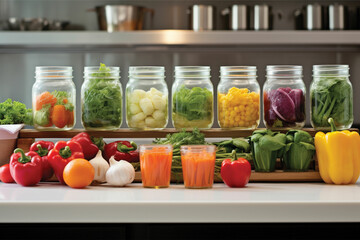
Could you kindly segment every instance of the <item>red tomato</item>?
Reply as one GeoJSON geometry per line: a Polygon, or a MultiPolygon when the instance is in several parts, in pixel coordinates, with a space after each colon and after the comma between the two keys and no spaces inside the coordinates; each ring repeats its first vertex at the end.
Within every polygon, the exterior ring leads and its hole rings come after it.
{"type": "Polygon", "coordinates": [[[13,183],[15,182],[10,173],[10,169],[9,164],[6,164],[0,167],[0,180],[5,183],[13,183]]]}

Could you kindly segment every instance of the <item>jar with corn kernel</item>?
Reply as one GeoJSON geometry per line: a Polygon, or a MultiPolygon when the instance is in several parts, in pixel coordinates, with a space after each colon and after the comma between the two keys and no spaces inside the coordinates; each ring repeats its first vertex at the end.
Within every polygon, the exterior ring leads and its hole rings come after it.
{"type": "Polygon", "coordinates": [[[254,129],[258,127],[260,119],[260,88],[256,78],[256,66],[222,66],[220,69],[220,82],[218,86],[218,122],[221,128],[232,129],[254,129]]]}

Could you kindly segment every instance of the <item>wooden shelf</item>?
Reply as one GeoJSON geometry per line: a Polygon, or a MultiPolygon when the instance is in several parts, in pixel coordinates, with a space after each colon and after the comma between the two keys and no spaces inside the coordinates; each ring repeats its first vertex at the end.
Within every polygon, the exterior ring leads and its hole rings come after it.
{"type": "MultiPolygon", "coordinates": [[[[85,131],[91,135],[96,137],[113,138],[162,138],[171,133],[179,132],[178,130],[171,128],[166,129],[157,131],[136,131],[128,129],[121,129],[114,131],[85,131]]],[[[68,131],[39,131],[32,129],[22,129],[19,134],[19,138],[71,138],[77,134],[86,130],[83,129],[76,129],[68,131]]],[[[253,130],[226,130],[218,128],[214,128],[212,129],[200,131],[208,138],[225,138],[246,137],[250,136],[253,132],[253,130]]],[[[315,136],[316,132],[313,128],[305,128],[302,130],[309,132],[311,136],[315,136]]],[[[352,131],[358,131],[358,129],[349,129],[352,131]]],[[[281,132],[285,132],[288,130],[281,130],[281,132]]]]}

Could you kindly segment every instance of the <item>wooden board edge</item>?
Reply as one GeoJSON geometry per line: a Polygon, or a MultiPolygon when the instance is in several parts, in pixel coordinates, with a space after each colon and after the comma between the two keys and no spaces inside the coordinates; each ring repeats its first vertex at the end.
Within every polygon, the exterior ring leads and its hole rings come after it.
{"type": "MultiPolygon", "coordinates": [[[[280,170],[276,170],[275,172],[266,173],[256,172],[253,170],[250,178],[250,182],[322,182],[322,180],[319,172],[318,171],[296,172],[288,172],[280,170]]],[[[135,178],[134,182],[141,182],[141,172],[136,172],[135,174],[135,178]]],[[[220,183],[222,182],[221,178],[217,177],[219,178],[215,178],[214,182],[216,183],[220,183]]],[[[179,179],[175,178],[172,175],[171,182],[179,182],[179,179]]]]}

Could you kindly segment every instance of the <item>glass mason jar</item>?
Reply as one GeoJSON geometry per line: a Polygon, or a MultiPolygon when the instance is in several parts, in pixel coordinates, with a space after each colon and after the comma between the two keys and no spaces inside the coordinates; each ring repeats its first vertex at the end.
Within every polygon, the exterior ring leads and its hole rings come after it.
{"type": "Polygon", "coordinates": [[[171,144],[161,145],[152,144],[150,145],[140,145],[139,152],[141,174],[143,187],[154,188],[164,188],[169,187],[170,183],[171,175],[171,169],[173,153],[173,147],[171,144]]]}
{"type": "Polygon", "coordinates": [[[173,126],[177,129],[191,129],[196,128],[203,129],[207,129],[211,128],[214,119],[213,108],[213,86],[210,80],[210,67],[206,66],[175,66],[175,80],[172,87],[172,118],[173,126]]]}
{"type": "Polygon", "coordinates": [[[267,128],[276,129],[302,128],[305,124],[305,104],[306,88],[302,78],[302,66],[279,65],[277,66],[267,66],[267,79],[264,85],[263,90],[264,116],[264,122],[267,128]]]}
{"type": "Polygon", "coordinates": [[[222,66],[220,69],[220,82],[218,86],[218,122],[221,128],[232,129],[254,129],[258,127],[260,119],[260,88],[256,78],[256,66],[222,66]]]}
{"type": "Polygon", "coordinates": [[[215,163],[216,157],[216,146],[212,145],[184,145],[180,147],[183,177],[185,188],[212,188],[213,184],[215,163]]]}
{"type": "Polygon", "coordinates": [[[164,67],[152,66],[141,66],[137,67],[129,67],[129,81],[126,87],[126,121],[129,128],[136,130],[160,130],[165,128],[168,122],[168,89],[165,80],[165,71],[164,67]]]}
{"type": "Polygon", "coordinates": [[[349,129],[353,123],[353,92],[352,85],[349,79],[349,65],[313,65],[313,80],[310,88],[311,110],[311,123],[314,128],[318,130],[330,130],[331,128],[328,119],[332,117],[338,130],[349,129]]]}
{"type": "Polygon", "coordinates": [[[107,67],[103,63],[100,67],[84,67],[84,81],[81,88],[82,121],[84,128],[88,130],[115,130],[121,127],[122,121],[122,88],[119,80],[120,76],[119,75],[120,71],[119,67],[107,67]]]}
{"type": "Polygon", "coordinates": [[[35,76],[36,80],[32,89],[32,97],[33,113],[34,127],[38,130],[44,130],[48,131],[57,130],[63,131],[72,129],[75,125],[76,93],[75,85],[72,80],[72,67],[56,66],[40,66],[36,68],[35,76]]]}

